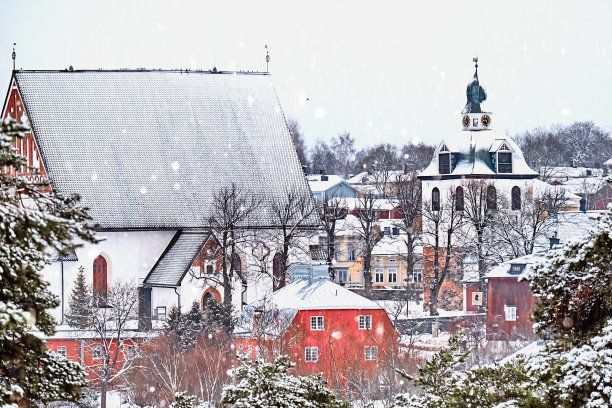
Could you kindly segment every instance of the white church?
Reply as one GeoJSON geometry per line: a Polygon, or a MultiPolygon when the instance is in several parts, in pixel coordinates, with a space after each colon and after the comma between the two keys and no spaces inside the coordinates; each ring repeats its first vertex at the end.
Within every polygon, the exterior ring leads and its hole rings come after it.
{"type": "MultiPolygon", "coordinates": [[[[62,71],[14,71],[3,110],[3,118],[11,116],[31,125],[32,132],[16,143],[16,148],[42,176],[48,178],[52,189],[62,194],[79,194],[97,226],[98,244],[84,244],[69,256],[58,257],[42,272],[62,304],[53,312],[57,322],[62,324],[78,269],[83,267],[88,282],[95,290],[104,291],[119,280],[132,282],[139,290],[139,312],[141,319],[163,318],[172,306],[179,305],[184,309],[210,295],[222,302],[223,290],[206,279],[197,279],[198,275],[218,273],[218,265],[204,256],[205,244],[213,241],[211,219],[214,194],[233,184],[257,197],[262,204],[241,227],[251,229],[273,229],[276,223],[267,208],[274,202],[283,202],[288,190],[312,197],[295,151],[280,104],[268,74],[206,71],[119,70],[73,70],[62,71]]],[[[235,282],[233,300],[237,311],[245,303],[260,298],[271,291],[272,280],[261,279],[251,282],[235,282]]],[[[249,268],[254,254],[244,248],[237,261],[239,268],[249,268]]],[[[314,215],[304,224],[314,228],[320,220],[314,215]]],[[[27,168],[23,175],[35,176],[27,168]]]]}

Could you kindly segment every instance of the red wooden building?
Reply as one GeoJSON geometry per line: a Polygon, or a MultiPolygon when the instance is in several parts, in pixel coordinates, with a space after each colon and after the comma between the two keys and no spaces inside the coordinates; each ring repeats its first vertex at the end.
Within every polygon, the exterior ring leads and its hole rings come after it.
{"type": "Polygon", "coordinates": [[[507,341],[533,338],[531,312],[537,303],[531,292],[528,281],[519,279],[532,269],[534,264],[545,257],[544,253],[536,253],[521,257],[502,263],[491,270],[488,274],[488,302],[486,336],[489,341],[501,340],[507,341]]]}
{"type": "Polygon", "coordinates": [[[246,308],[236,328],[236,345],[238,354],[250,358],[270,359],[279,354],[288,354],[296,364],[296,374],[309,374],[322,372],[332,384],[347,384],[351,375],[367,375],[375,379],[379,366],[395,350],[396,332],[386,312],[378,304],[328,280],[311,278],[299,280],[277,291],[267,300],[253,304],[246,308]]]}

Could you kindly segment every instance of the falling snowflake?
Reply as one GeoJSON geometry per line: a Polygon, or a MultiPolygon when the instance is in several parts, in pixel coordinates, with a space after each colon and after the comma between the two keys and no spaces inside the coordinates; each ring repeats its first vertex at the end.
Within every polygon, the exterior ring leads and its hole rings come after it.
{"type": "Polygon", "coordinates": [[[93,173],[91,177],[92,182],[93,181],[96,181],[98,179],[98,175],[95,173],[93,173]]]}
{"type": "Polygon", "coordinates": [[[174,189],[177,190],[179,190],[181,186],[180,183],[175,183],[174,185],[174,189]]]}
{"type": "Polygon", "coordinates": [[[180,163],[176,161],[174,161],[171,165],[173,171],[177,172],[180,168],[180,163]]]}
{"type": "Polygon", "coordinates": [[[140,189],[140,193],[144,195],[148,192],[147,191],[146,187],[141,187],[140,189]]]}

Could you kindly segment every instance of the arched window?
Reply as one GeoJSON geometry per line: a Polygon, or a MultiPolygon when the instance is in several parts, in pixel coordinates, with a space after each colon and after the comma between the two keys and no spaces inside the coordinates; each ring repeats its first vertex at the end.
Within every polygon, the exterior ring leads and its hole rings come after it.
{"type": "Polygon", "coordinates": [[[233,258],[233,270],[239,273],[242,271],[241,265],[241,261],[240,256],[236,253],[234,253],[233,258]]]}
{"type": "Polygon", "coordinates": [[[273,291],[279,289],[279,285],[281,277],[282,271],[282,256],[280,253],[276,253],[273,259],[273,291]]]}
{"type": "Polygon", "coordinates": [[[489,210],[497,210],[497,199],[496,188],[493,186],[488,186],[487,190],[486,201],[486,208],[489,210]]]}
{"type": "Polygon", "coordinates": [[[106,299],[108,287],[107,272],[107,262],[105,258],[100,254],[93,262],[93,292],[95,296],[101,299],[106,299]]]}
{"type": "Polygon", "coordinates": [[[464,209],[464,194],[463,189],[460,185],[456,188],[455,201],[455,210],[458,211],[463,211],[464,209]]]}
{"type": "Polygon", "coordinates": [[[440,211],[440,192],[439,190],[436,186],[432,191],[432,211],[440,211]]]}
{"type": "Polygon", "coordinates": [[[512,210],[520,210],[521,208],[521,192],[519,187],[518,186],[514,186],[511,191],[511,202],[512,210]]]}

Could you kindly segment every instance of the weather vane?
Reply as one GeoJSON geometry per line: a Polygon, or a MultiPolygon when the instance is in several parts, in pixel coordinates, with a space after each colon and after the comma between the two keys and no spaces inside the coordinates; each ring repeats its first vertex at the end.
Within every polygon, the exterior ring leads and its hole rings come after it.
{"type": "Polygon", "coordinates": [[[265,44],[266,54],[266,73],[270,72],[269,71],[269,66],[270,58],[268,50],[268,46],[266,45],[265,44]]]}
{"type": "Polygon", "coordinates": [[[477,55],[474,59],[473,57],[473,62],[475,62],[475,67],[478,68],[478,59],[477,55]]]}
{"type": "Polygon", "coordinates": [[[16,53],[15,49],[16,43],[14,43],[13,46],[12,58],[13,62],[13,72],[15,69],[16,53]]]}

